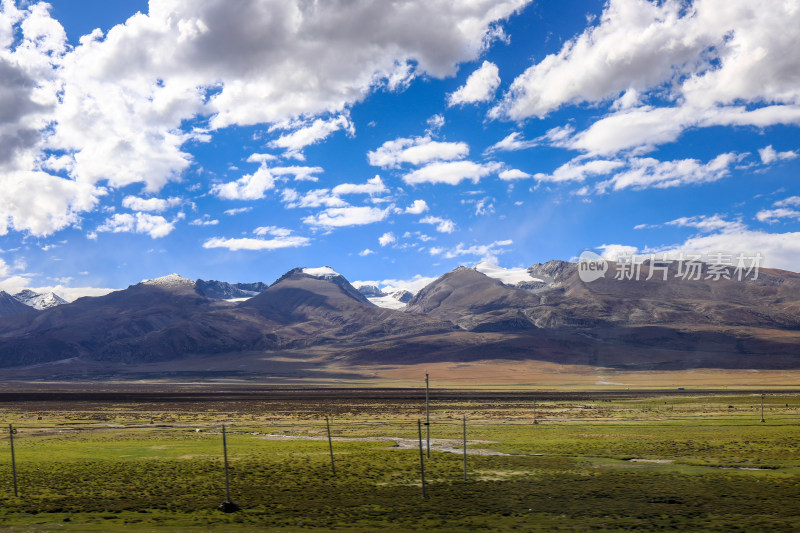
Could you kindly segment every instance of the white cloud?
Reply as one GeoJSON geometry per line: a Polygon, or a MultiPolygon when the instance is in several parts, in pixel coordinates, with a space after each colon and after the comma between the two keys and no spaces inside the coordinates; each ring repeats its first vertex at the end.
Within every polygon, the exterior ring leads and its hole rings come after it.
{"type": "MultiPolygon", "coordinates": [[[[159,192],[169,181],[179,180],[193,162],[186,142],[207,142],[220,127],[275,124],[300,118],[309,123],[273,141],[294,156],[311,143],[321,140],[332,127],[347,128],[343,121],[350,107],[381,87],[400,89],[418,74],[441,79],[454,74],[461,63],[476,60],[492,40],[503,34],[493,25],[523,6],[527,0],[481,1],[453,5],[447,0],[405,2],[401,4],[269,0],[243,3],[234,9],[228,1],[152,0],[147,14],[137,14],[106,32],[96,30],[71,48],[61,24],[49,17],[47,4],[34,4],[18,10],[10,0],[3,3],[0,36],[0,77],[5,80],[0,105],[6,112],[0,122],[0,170],[5,179],[24,184],[15,197],[5,195],[0,210],[3,232],[11,229],[45,235],[76,222],[80,212],[94,210],[103,184],[116,188],[142,183],[148,193],[159,192]],[[55,184],[60,193],[44,202],[32,198],[49,195],[33,182],[55,184]],[[45,174],[29,181],[27,174],[44,170],[68,174],[70,181],[45,174]],[[15,206],[34,203],[43,208],[31,216],[15,206]],[[316,117],[335,117],[317,124],[316,117]]],[[[239,184],[218,189],[226,197],[260,197],[266,187],[239,184]]]]}
{"type": "Polygon", "coordinates": [[[307,125],[303,125],[291,133],[280,136],[279,138],[270,142],[269,146],[273,148],[281,148],[285,150],[284,157],[292,157],[297,159],[304,160],[305,158],[302,151],[305,147],[315,144],[323,140],[335,132],[342,129],[346,130],[351,136],[355,134],[354,125],[346,115],[340,115],[329,120],[317,119],[307,125]]]}
{"type": "Polygon", "coordinates": [[[494,98],[494,94],[500,84],[499,69],[494,63],[488,61],[484,61],[480,68],[475,71],[469,76],[464,85],[452,93],[447,96],[448,106],[453,106],[490,101],[494,98]]]}
{"type": "Polygon", "coordinates": [[[226,248],[232,251],[247,250],[272,250],[276,249],[300,247],[308,245],[310,241],[307,237],[293,236],[287,237],[279,237],[272,239],[238,238],[223,238],[217,237],[207,240],[202,246],[207,249],[216,248],[226,248]]]}
{"type": "Polygon", "coordinates": [[[275,188],[275,180],[271,172],[267,167],[262,165],[255,173],[245,175],[241,178],[235,181],[212,186],[211,193],[223,199],[232,200],[255,200],[263,198],[266,191],[275,188]]]}
{"type": "Polygon", "coordinates": [[[596,155],[613,154],[623,150],[648,151],[661,144],[674,141],[688,128],[720,126],[752,126],[763,128],[778,124],[800,125],[800,86],[795,73],[800,71],[800,56],[784,52],[792,48],[800,22],[800,10],[791,2],[776,4],[769,9],[754,9],[748,0],[697,0],[688,8],[680,2],[655,3],[636,0],[612,0],[606,6],[600,21],[566,43],[557,54],[551,54],[532,66],[515,80],[499,105],[492,109],[490,117],[518,120],[534,116],[542,117],[564,105],[613,101],[610,113],[570,139],[562,141],[562,145],[596,155]]]}
{"type": "Polygon", "coordinates": [[[265,163],[277,160],[279,158],[276,156],[271,154],[261,153],[253,153],[248,157],[246,161],[250,163],[265,163]]]}
{"type": "Polygon", "coordinates": [[[383,168],[398,168],[404,164],[419,165],[435,161],[446,161],[462,159],[469,154],[469,146],[463,142],[445,142],[435,141],[428,137],[400,138],[386,142],[376,150],[368,152],[367,157],[370,164],[383,168]]]}
{"type": "Polygon", "coordinates": [[[376,252],[368,248],[366,248],[358,253],[359,256],[364,257],[365,257],[369,255],[377,253],[376,252]]]}
{"type": "Polygon", "coordinates": [[[532,140],[527,140],[523,138],[521,132],[513,132],[485,150],[486,154],[498,151],[515,151],[527,149],[538,145],[540,141],[538,139],[532,140]]]}
{"type": "Polygon", "coordinates": [[[670,161],[661,161],[651,158],[635,158],[628,161],[628,167],[625,171],[618,173],[612,178],[596,185],[596,191],[603,193],[610,189],[616,191],[628,188],[639,190],[649,188],[664,188],[717,181],[729,175],[731,165],[741,160],[742,156],[734,153],[726,153],[718,156],[705,164],[693,159],[670,161]]]}
{"type": "Polygon", "coordinates": [[[756,214],[756,219],[762,222],[773,223],[777,222],[781,219],[791,219],[800,220],[800,211],[788,208],[775,208],[777,209],[761,210],[756,214]]]}
{"type": "Polygon", "coordinates": [[[0,174],[0,235],[5,235],[9,229],[21,232],[25,231],[37,236],[49,235],[68,226],[80,223],[80,213],[92,210],[99,202],[100,197],[106,194],[106,190],[88,184],[58,177],[42,172],[13,171],[0,174]]]}
{"type": "Polygon", "coordinates": [[[232,216],[252,211],[253,207],[242,207],[238,208],[234,208],[223,211],[225,215],[232,216]]]}
{"type": "MultiPolygon", "coordinates": [[[[481,245],[475,245],[467,246],[463,243],[459,243],[456,247],[449,249],[438,249],[434,255],[438,255],[443,254],[445,258],[454,258],[464,256],[479,256],[481,261],[485,261],[491,263],[497,263],[497,255],[508,252],[507,247],[513,244],[513,240],[502,240],[500,241],[495,241],[489,244],[481,245]]],[[[431,248],[432,255],[435,248],[431,248]]]]}
{"type": "Polygon", "coordinates": [[[317,189],[306,192],[302,195],[293,189],[284,189],[282,192],[282,201],[286,204],[288,208],[314,208],[323,206],[328,207],[344,207],[349,204],[333,193],[328,189],[317,189]]]}
{"type": "Polygon", "coordinates": [[[441,233],[453,233],[456,227],[454,222],[452,220],[446,219],[440,217],[432,216],[427,216],[420,220],[420,223],[423,223],[436,225],[436,230],[441,233]]]}
{"type": "Polygon", "coordinates": [[[391,232],[387,232],[382,235],[378,240],[381,247],[384,247],[388,245],[396,242],[396,236],[391,232]]]}
{"type": "Polygon", "coordinates": [[[498,176],[501,180],[510,181],[514,180],[531,178],[531,175],[518,169],[505,169],[498,174],[498,176]]]}
{"type": "Polygon", "coordinates": [[[411,214],[415,214],[417,215],[426,212],[429,208],[425,200],[417,199],[409,206],[405,208],[404,213],[411,214]]]}
{"type": "Polygon", "coordinates": [[[213,219],[210,215],[206,214],[201,217],[191,221],[188,225],[197,226],[213,226],[219,224],[219,220],[213,219]]]}
{"type": "Polygon", "coordinates": [[[729,232],[740,231],[746,228],[740,221],[730,221],[725,219],[718,215],[711,216],[705,216],[683,217],[664,223],[666,226],[689,227],[697,229],[704,233],[723,230],[729,232]]]}
{"type": "Polygon", "coordinates": [[[164,237],[175,229],[175,221],[169,221],[159,215],[151,215],[146,213],[138,212],[134,214],[125,213],[123,214],[114,214],[95,230],[97,232],[130,233],[148,234],[152,239],[164,237]]]}
{"type": "Polygon", "coordinates": [[[638,252],[638,248],[634,246],[623,245],[619,244],[604,244],[598,247],[598,248],[602,250],[601,256],[605,259],[611,261],[617,261],[621,258],[625,258],[630,257],[638,252]]]}
{"type": "Polygon", "coordinates": [[[313,167],[303,166],[290,166],[286,167],[275,167],[269,168],[269,172],[274,176],[282,176],[289,175],[293,176],[294,181],[310,181],[315,182],[319,179],[314,175],[324,172],[324,168],[317,166],[313,167]]]}
{"type": "Polygon", "coordinates": [[[343,183],[338,185],[333,188],[332,192],[334,195],[357,194],[365,194],[374,195],[388,192],[388,188],[384,184],[380,176],[376,175],[374,178],[370,179],[364,184],[359,184],[343,183]]]}
{"type": "Polygon", "coordinates": [[[719,215],[704,215],[688,217],[682,217],[660,224],[640,224],[635,226],[634,229],[643,229],[660,228],[666,226],[685,227],[694,228],[703,233],[718,231],[739,231],[747,228],[740,220],[731,221],[726,219],[719,215]]]}
{"type": "Polygon", "coordinates": [[[769,145],[757,151],[763,164],[767,165],[779,160],[790,160],[798,157],[798,153],[794,151],[777,152],[771,145],[769,145]]]}
{"type": "Polygon", "coordinates": [[[428,118],[426,122],[428,127],[426,130],[426,135],[430,136],[434,135],[440,131],[445,124],[445,119],[443,115],[439,114],[435,114],[428,118]]]}
{"type": "Polygon", "coordinates": [[[181,198],[175,197],[171,197],[166,199],[156,198],[143,198],[132,196],[126,196],[122,202],[122,206],[134,211],[157,212],[163,212],[170,208],[181,204],[181,198]]]}
{"type": "Polygon", "coordinates": [[[403,176],[404,182],[411,185],[423,183],[444,183],[452,185],[456,185],[464,180],[470,180],[475,184],[482,178],[486,176],[499,171],[503,166],[497,162],[477,163],[470,161],[450,161],[448,162],[435,162],[413,171],[403,176]]]}
{"type": "Polygon", "coordinates": [[[379,286],[384,293],[392,293],[403,290],[406,290],[412,293],[416,293],[429,284],[437,279],[436,277],[428,277],[417,274],[410,279],[405,280],[393,279],[388,279],[377,281],[357,281],[353,282],[354,286],[358,287],[366,285],[370,285],[379,286]]]}
{"type": "Polygon", "coordinates": [[[559,167],[551,174],[536,173],[534,177],[539,181],[552,182],[583,181],[588,176],[606,175],[626,165],[621,161],[595,160],[586,162],[582,162],[578,159],[574,159],[559,167]]]}
{"type": "Polygon", "coordinates": [[[682,251],[695,251],[708,254],[716,253],[720,251],[735,254],[742,254],[760,253],[764,259],[761,266],[796,271],[800,258],[800,232],[780,233],[773,233],[751,230],[730,232],[722,232],[715,234],[692,237],[685,242],[678,246],[666,248],[662,251],[670,252],[674,255],[682,251]]]}
{"type": "Polygon", "coordinates": [[[275,226],[264,226],[262,227],[257,227],[253,232],[254,234],[259,236],[270,235],[276,237],[282,237],[280,238],[291,236],[292,230],[275,226]]]}
{"type": "Polygon", "coordinates": [[[310,216],[303,218],[303,222],[311,226],[326,228],[343,227],[360,225],[364,225],[384,220],[390,211],[390,208],[382,210],[378,208],[362,206],[349,206],[345,207],[335,207],[326,209],[316,215],[310,216]]]}
{"type": "Polygon", "coordinates": [[[800,207],[800,196],[791,196],[779,201],[774,202],[774,206],[779,207],[795,206],[800,207]]]}

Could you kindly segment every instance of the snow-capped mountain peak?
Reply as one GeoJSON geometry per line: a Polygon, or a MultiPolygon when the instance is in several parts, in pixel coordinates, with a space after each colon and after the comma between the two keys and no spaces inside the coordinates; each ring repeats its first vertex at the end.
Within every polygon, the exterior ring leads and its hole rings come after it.
{"type": "Polygon", "coordinates": [[[35,309],[40,310],[48,309],[54,307],[67,303],[68,302],[53,292],[43,293],[37,293],[29,289],[26,289],[12,296],[16,299],[16,300],[35,309]]]}
{"type": "Polygon", "coordinates": [[[340,276],[340,274],[327,265],[322,267],[312,268],[303,268],[302,271],[306,275],[323,279],[340,276]]]}
{"type": "Polygon", "coordinates": [[[195,282],[174,273],[168,275],[152,279],[143,280],[140,284],[166,288],[185,287],[195,287],[195,282]]]}

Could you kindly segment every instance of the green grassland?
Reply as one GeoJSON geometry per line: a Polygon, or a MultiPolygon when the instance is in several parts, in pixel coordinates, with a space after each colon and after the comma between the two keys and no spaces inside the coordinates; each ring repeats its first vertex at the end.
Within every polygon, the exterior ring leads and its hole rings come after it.
{"type": "Polygon", "coordinates": [[[425,463],[428,498],[421,498],[417,418],[425,418],[418,402],[359,400],[256,402],[193,402],[185,404],[60,402],[0,404],[0,420],[19,427],[15,442],[20,497],[13,496],[8,430],[0,444],[0,529],[6,531],[164,531],[370,531],[587,530],[800,531],[800,395],[777,392],[766,397],[764,423],[760,423],[760,395],[745,394],[566,400],[538,401],[535,425],[530,401],[433,401],[431,415],[432,453],[425,463]],[[225,497],[220,424],[227,423],[231,497],[242,509],[229,515],[216,509],[225,497]],[[468,417],[468,479],[462,479],[461,415],[468,417]],[[332,474],[323,416],[331,414],[337,475],[332,474]]]}

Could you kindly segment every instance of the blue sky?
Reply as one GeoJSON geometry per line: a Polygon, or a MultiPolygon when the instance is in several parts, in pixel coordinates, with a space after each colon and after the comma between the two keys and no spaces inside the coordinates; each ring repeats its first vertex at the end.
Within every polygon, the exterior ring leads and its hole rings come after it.
{"type": "Polygon", "coordinates": [[[794,53],[800,34],[800,3],[790,1],[768,7],[743,0],[651,3],[641,0],[542,2],[511,1],[327,2],[315,8],[304,2],[56,1],[45,3],[4,1],[0,13],[0,139],[0,289],[53,289],[71,299],[174,272],[189,278],[271,282],[292,267],[330,265],[348,278],[413,289],[456,266],[486,260],[507,268],[575,257],[588,248],[612,258],[622,253],[697,251],[760,252],[766,265],[796,271],[800,252],[800,55],[794,53]]]}

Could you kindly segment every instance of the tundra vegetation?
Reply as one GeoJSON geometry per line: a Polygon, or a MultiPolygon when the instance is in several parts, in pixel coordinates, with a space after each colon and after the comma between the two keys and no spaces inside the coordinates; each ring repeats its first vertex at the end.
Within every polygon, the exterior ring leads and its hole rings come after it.
{"type": "Polygon", "coordinates": [[[642,530],[797,531],[800,527],[800,395],[777,391],[764,397],[765,422],[761,422],[761,395],[752,393],[613,393],[492,395],[485,393],[431,396],[431,455],[425,461],[428,498],[421,498],[417,421],[426,417],[417,391],[404,399],[402,393],[359,397],[346,390],[250,399],[192,395],[179,402],[128,396],[124,401],[81,399],[79,394],[0,402],[0,421],[5,422],[0,449],[0,525],[7,531],[202,530],[360,531],[583,530],[642,530]],[[225,514],[216,508],[224,499],[221,424],[227,427],[231,498],[242,510],[225,514]],[[19,429],[14,437],[19,496],[13,495],[8,423],[19,429]],[[468,477],[463,481],[462,415],[467,417],[468,477]],[[332,473],[324,416],[331,416],[336,475],[332,473]]]}

